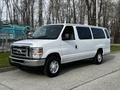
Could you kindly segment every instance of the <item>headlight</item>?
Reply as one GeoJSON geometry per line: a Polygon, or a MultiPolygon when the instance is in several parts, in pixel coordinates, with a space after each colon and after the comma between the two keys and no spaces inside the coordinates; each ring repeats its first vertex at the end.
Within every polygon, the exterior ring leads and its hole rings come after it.
{"type": "Polygon", "coordinates": [[[32,48],[32,58],[41,58],[43,54],[43,48],[32,48]]]}

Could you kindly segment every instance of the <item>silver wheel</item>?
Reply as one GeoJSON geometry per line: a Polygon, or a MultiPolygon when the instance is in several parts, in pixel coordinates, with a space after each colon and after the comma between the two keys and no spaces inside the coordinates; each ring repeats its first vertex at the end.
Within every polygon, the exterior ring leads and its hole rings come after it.
{"type": "Polygon", "coordinates": [[[97,57],[98,62],[102,62],[102,55],[100,54],[98,54],[97,57]]]}
{"type": "Polygon", "coordinates": [[[50,64],[50,68],[49,68],[51,73],[53,74],[57,73],[59,69],[59,65],[58,61],[53,60],[50,64]]]}
{"type": "Polygon", "coordinates": [[[97,52],[97,53],[93,59],[94,59],[94,63],[97,64],[101,64],[103,61],[103,54],[101,52],[97,52]]]}

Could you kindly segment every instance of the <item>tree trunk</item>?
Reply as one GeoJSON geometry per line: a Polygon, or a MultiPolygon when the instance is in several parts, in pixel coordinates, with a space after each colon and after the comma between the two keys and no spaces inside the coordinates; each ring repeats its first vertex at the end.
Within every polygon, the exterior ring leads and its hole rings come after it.
{"type": "Polygon", "coordinates": [[[38,19],[39,23],[39,27],[40,26],[44,23],[43,22],[42,16],[43,18],[42,14],[43,12],[42,8],[43,10],[42,5],[43,1],[41,0],[39,0],[38,4],[39,2],[39,13],[38,11],[39,15],[39,21],[38,19]]]}
{"type": "Polygon", "coordinates": [[[75,5],[75,1],[73,0],[73,23],[76,23],[76,12],[75,5]]]}

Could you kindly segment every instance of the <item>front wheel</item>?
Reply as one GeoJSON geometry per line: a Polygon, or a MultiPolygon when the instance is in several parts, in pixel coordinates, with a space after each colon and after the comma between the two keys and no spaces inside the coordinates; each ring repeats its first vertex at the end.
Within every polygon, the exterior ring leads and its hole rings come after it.
{"type": "Polygon", "coordinates": [[[47,76],[52,77],[54,77],[58,75],[60,70],[60,62],[59,58],[53,56],[49,56],[51,57],[48,57],[44,68],[44,72],[47,76]]]}
{"type": "Polygon", "coordinates": [[[103,61],[103,54],[100,52],[99,52],[95,55],[94,60],[95,64],[101,64],[103,61]]]}

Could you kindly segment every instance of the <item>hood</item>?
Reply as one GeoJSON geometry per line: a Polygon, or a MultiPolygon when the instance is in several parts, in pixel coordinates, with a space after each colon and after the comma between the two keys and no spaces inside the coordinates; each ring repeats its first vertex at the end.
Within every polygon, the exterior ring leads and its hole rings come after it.
{"type": "Polygon", "coordinates": [[[45,40],[41,39],[43,40],[39,39],[26,39],[28,40],[23,40],[14,42],[12,45],[19,46],[25,46],[36,47],[40,47],[45,46],[43,45],[56,41],[54,40],[45,40]]]}

